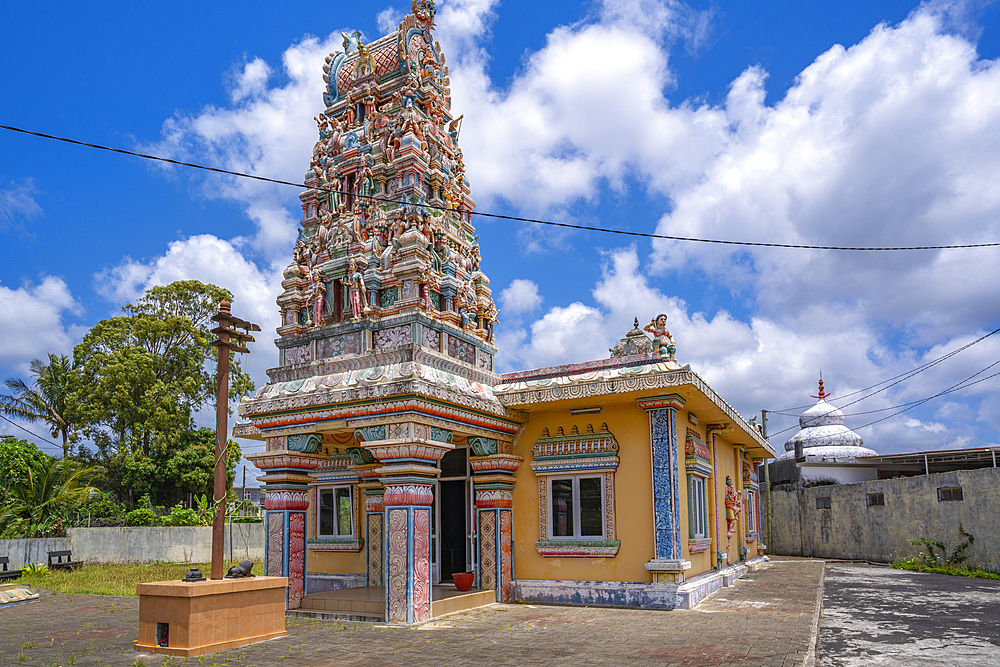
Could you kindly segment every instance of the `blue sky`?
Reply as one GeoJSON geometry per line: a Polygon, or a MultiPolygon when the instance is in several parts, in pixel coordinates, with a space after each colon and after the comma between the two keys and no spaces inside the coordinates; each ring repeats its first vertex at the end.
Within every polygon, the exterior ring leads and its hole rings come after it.
{"type": "MultiPolygon", "coordinates": [[[[454,113],[465,115],[461,144],[479,210],[629,230],[714,238],[833,245],[938,245],[1000,241],[1000,11],[995,4],[970,2],[745,3],[638,0],[577,3],[458,0],[440,3],[437,32],[451,68],[454,113]]],[[[500,371],[601,358],[636,318],[668,312],[681,363],[688,363],[744,415],[809,404],[820,368],[835,398],[919,366],[1000,326],[1000,249],[874,254],[714,247],[555,230],[479,217],[484,261],[500,309],[500,371]]],[[[409,8],[383,3],[242,3],[238,11],[222,4],[177,2],[164,6],[8,3],[0,34],[0,124],[296,181],[303,178],[316,133],[311,118],[321,111],[321,60],[341,45],[340,32],[357,29],[373,40],[409,8]]],[[[222,178],[0,130],[0,376],[25,375],[30,359],[69,351],[88,328],[151,285],[188,277],[215,282],[235,292],[235,313],[265,325],[249,366],[259,384],[276,361],[272,338],[281,270],[289,262],[299,214],[296,190],[222,178]]],[[[1000,421],[1000,383],[996,377],[860,431],[868,446],[882,453],[997,444],[1000,421]]],[[[894,411],[871,412],[936,394],[1000,359],[999,335],[846,410],[855,428],[894,411]]],[[[791,417],[773,415],[771,433],[794,425],[791,417]]],[[[778,449],[794,429],[771,439],[778,449]]]]}

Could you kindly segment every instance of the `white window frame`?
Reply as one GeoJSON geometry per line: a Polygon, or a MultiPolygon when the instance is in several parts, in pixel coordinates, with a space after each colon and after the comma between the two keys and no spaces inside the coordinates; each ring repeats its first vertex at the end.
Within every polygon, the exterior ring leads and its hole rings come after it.
{"type": "Polygon", "coordinates": [[[579,474],[575,475],[549,475],[546,483],[548,496],[548,539],[552,541],[607,541],[607,530],[604,479],[604,474],[579,474]],[[579,482],[583,479],[597,479],[600,493],[601,533],[597,535],[582,535],[579,482]],[[572,535],[558,536],[554,534],[554,527],[552,491],[553,481],[572,480],[573,522],[572,535]]]}
{"type": "Polygon", "coordinates": [[[758,493],[753,490],[747,489],[747,496],[745,504],[747,511],[747,530],[745,531],[748,536],[755,536],[759,535],[759,522],[758,493]]]}
{"type": "Polygon", "coordinates": [[[692,539],[705,539],[708,535],[707,500],[707,479],[699,475],[689,474],[689,492],[688,499],[691,519],[690,534],[692,539]]]}
{"type": "Polygon", "coordinates": [[[334,486],[322,486],[317,489],[316,510],[316,526],[317,538],[333,539],[334,538],[353,538],[355,534],[356,513],[354,487],[351,485],[336,485],[334,486]],[[322,525],[321,514],[323,505],[322,502],[322,497],[325,492],[332,492],[334,500],[334,508],[335,516],[332,524],[335,531],[339,529],[339,522],[336,515],[337,509],[336,501],[338,489],[345,489],[350,503],[350,519],[349,523],[351,532],[347,534],[342,534],[335,532],[331,534],[322,533],[322,525]]]}

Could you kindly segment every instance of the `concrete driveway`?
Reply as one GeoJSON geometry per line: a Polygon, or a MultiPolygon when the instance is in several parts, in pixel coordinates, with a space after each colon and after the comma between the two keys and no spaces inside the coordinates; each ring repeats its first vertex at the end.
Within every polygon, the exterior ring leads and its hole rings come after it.
{"type": "Polygon", "coordinates": [[[818,637],[817,662],[818,667],[934,667],[942,664],[951,667],[984,666],[997,667],[1000,663],[1000,581],[911,572],[864,564],[828,562],[826,568],[823,606],[818,637]]]}

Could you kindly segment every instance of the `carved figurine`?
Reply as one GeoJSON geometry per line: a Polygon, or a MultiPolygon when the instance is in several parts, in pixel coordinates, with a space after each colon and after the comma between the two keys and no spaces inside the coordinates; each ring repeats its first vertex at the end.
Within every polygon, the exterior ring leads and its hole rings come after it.
{"type": "Polygon", "coordinates": [[[654,335],[654,349],[661,357],[670,360],[674,360],[676,349],[675,343],[670,332],[666,327],[667,315],[663,314],[659,314],[644,327],[644,330],[654,335]]]}
{"type": "Polygon", "coordinates": [[[726,476],[726,486],[724,503],[726,507],[727,531],[727,539],[732,537],[736,530],[736,522],[742,510],[742,503],[733,484],[731,476],[726,476]]]}
{"type": "Polygon", "coordinates": [[[350,304],[354,321],[360,319],[361,315],[370,312],[365,291],[364,279],[362,273],[357,270],[355,261],[352,258],[349,263],[348,278],[350,304]]]}
{"type": "Polygon", "coordinates": [[[321,272],[316,271],[313,276],[313,280],[311,300],[312,304],[312,318],[308,325],[316,327],[322,325],[323,312],[325,304],[325,292],[326,288],[322,278],[321,272]]]}

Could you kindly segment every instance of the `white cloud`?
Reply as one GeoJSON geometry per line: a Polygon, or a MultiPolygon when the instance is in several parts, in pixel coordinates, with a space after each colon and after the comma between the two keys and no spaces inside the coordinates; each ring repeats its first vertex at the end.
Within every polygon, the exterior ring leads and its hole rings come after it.
{"type": "Polygon", "coordinates": [[[23,227],[23,221],[41,215],[42,209],[36,201],[35,198],[39,191],[32,178],[25,178],[10,182],[7,186],[0,188],[0,232],[23,227]]]}
{"type": "Polygon", "coordinates": [[[460,23],[465,40],[453,38],[443,29],[442,43],[459,64],[452,68],[453,109],[468,119],[461,140],[471,179],[485,207],[491,199],[517,194],[516,205],[525,209],[547,209],[582,199],[595,201],[604,182],[623,192],[634,169],[648,186],[660,192],[695,178],[724,142],[726,117],[720,110],[687,105],[672,108],[662,92],[674,84],[667,45],[675,39],[703,40],[709,25],[709,15],[695,12],[681,2],[604,2],[595,20],[552,29],[543,48],[528,56],[523,67],[504,90],[495,86],[486,73],[486,52],[466,45],[470,34],[483,38],[492,15],[491,2],[466,4],[468,18],[460,23]]]}
{"type": "Polygon", "coordinates": [[[926,423],[920,420],[911,418],[905,420],[904,424],[909,428],[920,429],[934,433],[940,433],[947,430],[947,428],[944,424],[937,422],[926,423]]]}
{"type": "Polygon", "coordinates": [[[259,57],[255,57],[249,62],[243,64],[242,68],[235,69],[230,91],[230,98],[233,103],[238,103],[249,97],[261,96],[266,90],[267,83],[272,73],[270,66],[259,57]]]}
{"type": "Polygon", "coordinates": [[[405,12],[396,9],[392,6],[388,6],[376,15],[376,27],[380,30],[380,34],[384,34],[396,30],[405,14],[405,12]]]}
{"type": "MultiPolygon", "coordinates": [[[[309,35],[283,52],[281,71],[276,73],[263,59],[254,56],[232,75],[231,108],[206,107],[196,114],[179,113],[164,122],[161,140],[142,150],[179,159],[194,160],[231,170],[295,182],[302,182],[317,135],[313,117],[323,110],[323,58],[341,45],[340,31],[335,31],[323,40],[309,35]],[[279,78],[282,84],[267,87],[272,78],[279,78]]],[[[252,240],[254,248],[270,259],[286,259],[295,238],[299,217],[297,191],[293,188],[233,177],[212,176],[205,181],[201,192],[206,196],[227,198],[240,203],[257,228],[252,240]]]]}
{"type": "MultiPolygon", "coordinates": [[[[947,31],[948,19],[935,7],[924,6],[896,27],[881,25],[855,47],[833,46],[800,74],[794,86],[773,106],[764,105],[764,71],[751,67],[732,84],[724,109],[731,132],[697,183],[673,189],[674,209],[659,222],[658,233],[703,237],[854,246],[938,245],[996,241],[1000,233],[1000,109],[1000,62],[979,60],[973,43],[947,31]]],[[[654,258],[660,271],[701,270],[712,279],[735,287],[751,284],[762,311],[805,327],[823,326],[823,322],[799,316],[811,304],[850,308],[860,320],[907,328],[915,340],[926,343],[983,325],[983,313],[998,310],[1000,295],[993,287],[1000,278],[1000,263],[993,261],[993,250],[961,250],[880,254],[846,252],[706,249],[695,244],[657,243],[654,258]]]]}
{"type": "Polygon", "coordinates": [[[252,347],[248,368],[258,385],[267,381],[264,370],[277,366],[277,352],[273,342],[273,333],[281,322],[275,300],[281,292],[282,266],[276,264],[262,268],[246,258],[237,244],[209,235],[199,235],[171,243],[165,254],[147,261],[135,261],[128,257],[116,266],[95,276],[97,289],[106,297],[118,303],[124,303],[135,299],[151,286],[168,284],[174,281],[192,279],[215,284],[233,292],[233,311],[236,316],[259,324],[262,330],[252,347]]]}
{"type": "Polygon", "coordinates": [[[16,369],[20,373],[26,373],[32,359],[39,358],[44,359],[48,353],[70,354],[74,343],[84,333],[80,327],[67,324],[63,319],[68,315],[78,315],[81,311],[64,279],[47,275],[37,284],[27,283],[13,290],[0,284],[0,365],[16,369]]]}
{"type": "Polygon", "coordinates": [[[510,285],[501,292],[500,298],[504,311],[510,315],[517,315],[533,311],[539,307],[543,300],[538,291],[538,285],[527,279],[514,279],[510,285]]]}

